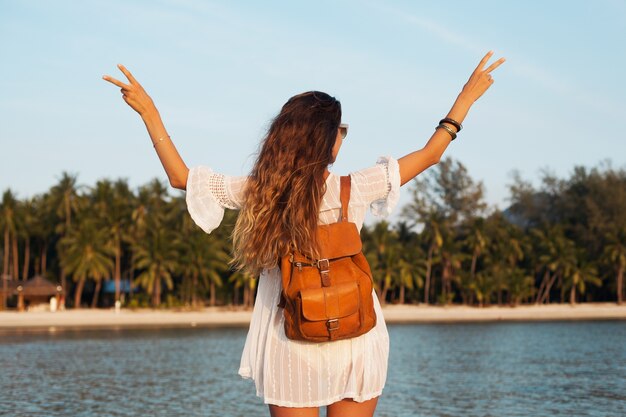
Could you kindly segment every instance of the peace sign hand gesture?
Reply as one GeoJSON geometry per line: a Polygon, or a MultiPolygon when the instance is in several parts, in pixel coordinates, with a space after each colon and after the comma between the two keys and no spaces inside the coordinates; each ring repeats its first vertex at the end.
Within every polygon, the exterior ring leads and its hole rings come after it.
{"type": "Polygon", "coordinates": [[[142,116],[155,109],[153,101],[142,87],[133,76],[122,64],[118,64],[118,67],[129,80],[129,84],[126,84],[108,75],[104,75],[103,79],[121,88],[122,97],[127,104],[142,116]]]}
{"type": "Polygon", "coordinates": [[[506,58],[501,58],[493,63],[488,68],[483,69],[486,63],[492,55],[494,51],[489,51],[482,59],[471,75],[469,79],[462,89],[461,95],[470,100],[471,103],[477,100],[494,82],[490,73],[492,71],[504,62],[506,58]]]}

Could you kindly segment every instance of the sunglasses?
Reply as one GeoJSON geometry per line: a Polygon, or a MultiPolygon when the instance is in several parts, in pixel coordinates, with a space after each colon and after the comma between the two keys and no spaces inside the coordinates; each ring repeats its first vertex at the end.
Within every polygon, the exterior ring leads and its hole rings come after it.
{"type": "Polygon", "coordinates": [[[339,126],[341,137],[343,140],[347,136],[348,130],[348,126],[350,125],[343,123],[342,122],[339,126]]]}

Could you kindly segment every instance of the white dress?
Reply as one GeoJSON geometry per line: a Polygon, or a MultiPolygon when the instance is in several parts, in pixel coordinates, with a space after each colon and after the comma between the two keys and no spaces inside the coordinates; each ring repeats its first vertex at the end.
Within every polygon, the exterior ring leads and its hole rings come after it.
{"type": "MultiPolygon", "coordinates": [[[[241,377],[254,380],[257,395],[266,403],[289,407],[310,407],[327,405],[344,398],[352,398],[359,403],[381,394],[386,381],[389,349],[389,337],[379,302],[374,289],[372,295],[377,316],[377,325],[364,335],[348,339],[321,343],[291,340],[285,337],[282,309],[278,306],[282,284],[278,266],[261,272],[250,324],[242,354],[238,372],[241,377]]],[[[194,222],[208,234],[216,228],[223,218],[224,208],[237,209],[241,206],[243,188],[247,177],[229,176],[213,172],[207,165],[190,168],[186,190],[187,208],[194,222]]],[[[396,205],[399,197],[400,179],[398,161],[390,157],[380,157],[374,166],[350,173],[352,186],[349,204],[349,219],[361,229],[368,206],[375,216],[387,216],[396,205]]],[[[340,217],[339,176],[331,173],[326,180],[327,188],[320,209],[320,225],[336,222],[340,217]]]]}

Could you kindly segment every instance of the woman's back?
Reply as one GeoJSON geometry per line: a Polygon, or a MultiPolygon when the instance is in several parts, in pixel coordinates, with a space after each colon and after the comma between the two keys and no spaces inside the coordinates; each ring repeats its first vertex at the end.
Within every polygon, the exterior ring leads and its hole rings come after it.
{"type": "MultiPolygon", "coordinates": [[[[296,341],[286,338],[284,331],[284,316],[278,306],[282,287],[280,272],[277,267],[264,269],[259,278],[254,307],[238,371],[239,375],[255,382],[256,394],[268,403],[289,407],[310,407],[327,405],[344,398],[353,398],[357,401],[365,401],[381,394],[386,380],[389,350],[389,336],[376,292],[372,289],[372,298],[378,319],[375,327],[363,335],[348,339],[322,343],[296,341]]],[[[239,209],[244,201],[243,194],[247,177],[236,177],[215,173],[206,166],[192,167],[188,178],[186,199],[190,215],[197,224],[208,233],[220,224],[225,208],[239,209]]],[[[351,173],[352,191],[350,197],[348,219],[361,228],[368,208],[377,216],[387,216],[397,203],[400,184],[399,165],[393,157],[382,157],[372,166],[351,173]]],[[[331,173],[326,179],[326,189],[319,209],[319,224],[326,224],[338,221],[340,214],[340,176],[331,173]]]]}

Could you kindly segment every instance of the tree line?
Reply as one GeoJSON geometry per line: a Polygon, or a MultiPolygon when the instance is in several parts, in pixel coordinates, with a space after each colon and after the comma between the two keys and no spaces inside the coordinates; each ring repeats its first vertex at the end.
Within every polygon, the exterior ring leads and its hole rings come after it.
{"type": "MultiPolygon", "coordinates": [[[[363,248],[371,267],[380,303],[499,305],[541,304],[554,302],[611,301],[622,304],[624,296],[624,273],[626,269],[626,170],[613,168],[609,161],[591,169],[577,165],[568,178],[562,179],[543,169],[538,189],[513,170],[505,211],[485,204],[483,184],[472,179],[463,164],[448,157],[415,178],[407,187],[412,199],[398,211],[400,220],[393,225],[384,220],[362,228],[363,248]]],[[[204,233],[188,215],[184,193],[171,197],[168,185],[157,178],[133,191],[125,179],[97,181],[92,187],[77,184],[77,176],[64,172],[56,184],[44,193],[20,201],[10,189],[4,191],[0,208],[0,229],[3,233],[2,258],[3,276],[20,281],[39,274],[65,288],[68,307],[107,306],[120,299],[127,306],[158,306],[253,305],[258,278],[229,269],[231,245],[230,237],[238,211],[226,210],[222,225],[210,234],[204,233]],[[115,291],[109,298],[100,295],[104,281],[113,281],[115,291]],[[131,283],[126,292],[123,282],[131,283]]]]}

